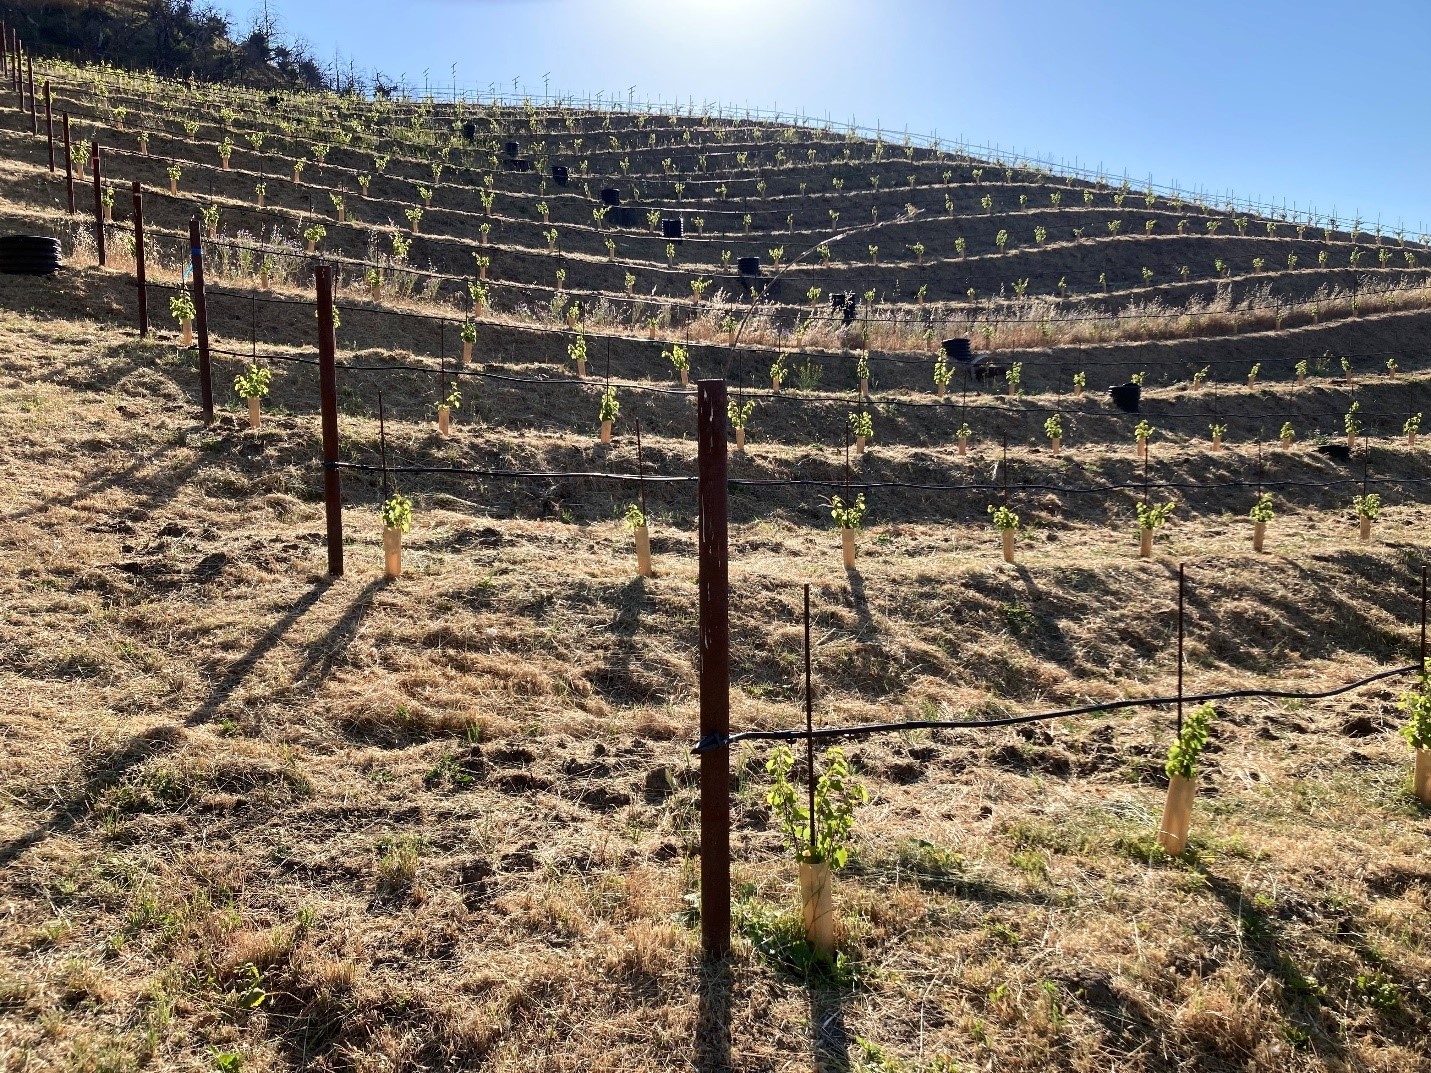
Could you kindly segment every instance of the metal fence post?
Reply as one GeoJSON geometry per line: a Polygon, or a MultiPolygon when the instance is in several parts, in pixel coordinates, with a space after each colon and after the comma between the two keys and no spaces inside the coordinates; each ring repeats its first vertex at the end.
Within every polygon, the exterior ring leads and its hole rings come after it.
{"type": "Polygon", "coordinates": [[[191,259],[193,282],[193,298],[198,342],[201,401],[205,422],[212,422],[214,418],[211,360],[210,356],[199,217],[195,215],[190,222],[191,259]]]}
{"type": "Polygon", "coordinates": [[[71,147],[70,124],[68,112],[63,112],[62,119],[66,174],[67,208],[70,215],[75,215],[73,160],[71,147]]]}
{"type": "Polygon", "coordinates": [[[107,260],[102,199],[101,165],[99,144],[96,139],[92,144],[91,157],[91,168],[93,183],[93,195],[96,233],[96,248],[99,266],[107,268],[107,260]]]}
{"type": "Polygon", "coordinates": [[[328,572],[331,577],[341,577],[344,572],[341,491],[341,475],[337,465],[339,457],[336,378],[336,345],[334,325],[331,269],[325,265],[316,266],[321,424],[324,468],[324,493],[327,532],[328,572]]]}
{"type": "Polygon", "coordinates": [[[38,134],[38,128],[36,98],[33,67],[33,56],[27,54],[26,58],[30,105],[31,132],[33,136],[38,134]]]}
{"type": "Polygon", "coordinates": [[[143,212],[141,185],[136,179],[132,184],[133,212],[135,247],[138,323],[140,339],[147,337],[149,327],[148,322],[148,311],[143,212]]]}
{"type": "Polygon", "coordinates": [[[44,83],[45,111],[45,118],[47,139],[48,161],[48,167],[51,174],[55,174],[54,143],[54,131],[51,86],[47,78],[44,83]]]}
{"type": "MultiPolygon", "coordinates": [[[[727,393],[724,379],[707,379],[698,382],[699,616],[699,694],[701,739],[729,734],[729,647],[727,393]]],[[[708,958],[723,959],[729,954],[731,921],[730,865],[729,748],[723,743],[701,753],[700,782],[701,837],[700,857],[702,949],[708,958]]]]}

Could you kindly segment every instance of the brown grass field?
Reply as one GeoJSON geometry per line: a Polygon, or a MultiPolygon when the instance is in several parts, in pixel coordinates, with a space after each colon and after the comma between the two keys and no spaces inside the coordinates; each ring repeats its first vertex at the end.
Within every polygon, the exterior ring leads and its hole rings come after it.
{"type": "MultiPolygon", "coordinates": [[[[229,385],[242,362],[217,360],[218,420],[200,420],[194,354],[180,348],[158,291],[150,340],[135,336],[129,270],[98,270],[81,250],[58,278],[0,277],[0,788],[0,1070],[18,1071],[740,1070],[1431,1071],[1431,813],[1411,795],[1411,753],[1396,732],[1403,677],[1324,702],[1241,700],[1218,704],[1186,854],[1170,859],[1155,844],[1173,714],[1149,707],[1014,729],[912,731],[844,743],[871,801],[858,812],[852,859],[837,881],[841,960],[834,971],[804,970],[793,860],[767,804],[764,743],[733,749],[734,954],[716,966],[700,954],[694,486],[648,490],[657,575],[640,579],[621,514],[633,491],[600,482],[401,479],[417,506],[402,579],[383,579],[375,475],[345,475],[347,576],[327,578],[315,377],[310,365],[277,365],[261,432],[251,432],[229,385]]],[[[1018,491],[1019,562],[1002,564],[984,496],[874,490],[856,570],[843,570],[822,487],[733,488],[731,706],[736,729],[803,726],[800,587],[812,585],[817,722],[992,717],[1173,690],[1177,562],[1187,564],[1187,690],[1323,689],[1414,660],[1431,503],[1425,447],[1404,444],[1399,415],[1426,397],[1424,310],[1209,338],[1029,349],[1030,393],[931,407],[927,383],[892,366],[876,388],[876,446],[853,465],[860,481],[986,481],[1007,437],[1016,485],[1137,481],[1128,419],[1065,385],[1082,362],[1153,370],[1145,410],[1158,428],[1155,480],[1204,484],[1254,479],[1262,438],[1266,479],[1350,483],[1280,495],[1266,554],[1250,549],[1250,489],[1187,488],[1150,561],[1135,559],[1131,490],[1089,495],[1018,491]],[[1364,466],[1273,447],[1280,416],[1335,439],[1349,397],[1377,416],[1366,471],[1390,483],[1372,542],[1359,542],[1350,505],[1364,466]],[[1212,451],[1189,369],[1266,359],[1269,381],[1254,391],[1223,380],[1215,412],[1232,426],[1227,450],[1212,451]],[[1401,375],[1293,385],[1289,361],[1324,352],[1401,354],[1401,375]],[[1050,407],[1070,425],[1063,455],[1051,457],[1040,430],[1050,407]],[[964,419],[978,428],[971,459],[956,458],[950,433],[964,419]]],[[[694,472],[694,412],[687,397],[642,392],[670,382],[643,333],[617,339],[612,373],[626,404],[613,449],[596,446],[593,387],[554,381],[565,344],[511,315],[481,327],[481,368],[544,384],[468,380],[451,439],[437,437],[431,410],[435,372],[341,380],[344,459],[377,459],[376,389],[384,390],[386,446],[395,461],[529,469],[635,471],[630,418],[643,420],[643,464],[654,473],[694,472]]],[[[760,402],[735,478],[842,477],[841,430],[854,395],[835,338],[823,387],[760,402]]],[[[338,339],[344,361],[433,364],[433,340],[349,294],[338,339]]],[[[266,311],[255,344],[267,356],[312,356],[313,317],[307,305],[266,311]]],[[[16,156],[1,171],[5,232],[56,218],[27,189],[49,182],[16,156]]],[[[248,307],[214,299],[216,346],[248,347],[248,307]]],[[[739,383],[760,385],[769,357],[757,355],[739,383]]]]}

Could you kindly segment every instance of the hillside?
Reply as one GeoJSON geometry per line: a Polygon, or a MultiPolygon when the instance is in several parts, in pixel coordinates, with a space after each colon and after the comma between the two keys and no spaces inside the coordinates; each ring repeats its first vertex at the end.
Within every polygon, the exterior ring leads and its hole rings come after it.
{"type": "Polygon", "coordinates": [[[1185,854],[1157,847],[1174,713],[1146,706],[998,729],[912,729],[840,742],[871,799],[856,811],[850,862],[835,881],[842,961],[830,972],[807,968],[792,859],[767,796],[768,741],[731,748],[734,953],[724,964],[700,957],[695,393],[679,379],[723,378],[747,415],[745,450],[730,453],[731,723],[738,730],[804,727],[802,586],[811,585],[816,724],[994,719],[1175,691],[1179,563],[1186,572],[1186,692],[1325,692],[1417,659],[1431,489],[1424,438],[1431,298],[1426,236],[1367,234],[1359,221],[1296,218],[846,131],[726,116],[309,95],[177,82],[51,63],[41,73],[76,142],[97,138],[114,201],[100,268],[87,185],[68,214],[62,148],[50,173],[43,116],[0,101],[2,230],[59,236],[69,263],[55,278],[7,276],[0,297],[0,451],[4,464],[0,638],[6,792],[0,811],[0,1046],[11,1069],[1429,1070],[1428,809],[1412,795],[1412,755],[1396,731],[1404,673],[1328,699],[1248,697],[1218,701],[1185,854]],[[346,575],[327,577],[313,266],[334,270],[346,575]],[[199,214],[218,413],[202,420],[198,355],[170,316],[199,214]],[[415,506],[400,579],[384,579],[379,505],[389,481],[415,506]],[[138,337],[130,182],[143,184],[151,334],[138,337]],[[830,499],[865,497],[856,567],[844,568],[830,499]],[[1176,502],[1149,559],[1138,559],[1137,505],[1176,502]],[[655,576],[640,577],[624,515],[639,499],[650,529],[655,576]],[[253,364],[271,374],[256,432],[233,381],[253,364]],[[991,507],[1019,514],[1015,563],[1002,562],[991,507]],[[995,372],[968,376],[939,346],[960,337],[995,372]],[[1248,512],[1263,491],[1272,494],[1266,549],[1254,552],[1248,512]],[[1140,413],[1122,413],[1102,390],[1141,377],[1140,413]],[[620,403],[612,445],[598,442],[598,402],[611,389],[620,403]],[[1363,542],[1352,500],[1375,493],[1382,510],[1363,542]],[[456,385],[462,400],[444,437],[433,410],[456,385]]]}
{"type": "Polygon", "coordinates": [[[99,64],[130,70],[154,70],[173,77],[195,78],[211,82],[237,82],[254,86],[285,86],[315,90],[331,87],[306,44],[286,41],[274,19],[265,16],[266,6],[257,14],[246,32],[239,32],[220,8],[187,0],[5,0],[0,3],[0,20],[19,33],[29,53],[42,58],[99,64]]]}

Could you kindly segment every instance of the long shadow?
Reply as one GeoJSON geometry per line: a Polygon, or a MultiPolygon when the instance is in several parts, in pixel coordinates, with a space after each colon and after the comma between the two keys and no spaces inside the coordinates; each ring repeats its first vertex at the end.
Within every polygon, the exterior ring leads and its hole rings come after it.
{"type": "MultiPolygon", "coordinates": [[[[325,577],[314,583],[250,649],[230,664],[208,694],[185,719],[186,725],[195,725],[211,721],[253,671],[256,665],[271,652],[332,586],[332,580],[325,577]]],[[[385,580],[380,578],[372,581],[360,592],[334,628],[340,639],[333,645],[314,643],[319,652],[310,654],[297,678],[318,666],[331,666],[355,634],[373,592],[385,584],[385,580]]]]}
{"type": "Polygon", "coordinates": [[[617,615],[605,631],[612,639],[612,646],[603,666],[589,676],[603,696],[618,695],[622,700],[637,701],[647,699],[652,690],[641,688],[638,675],[643,674],[640,648],[636,640],[643,615],[650,611],[651,596],[645,579],[638,576],[631,579],[615,592],[614,609],[617,615]]]}
{"type": "Polygon", "coordinates": [[[310,644],[306,658],[293,675],[294,684],[314,679],[320,682],[331,674],[333,669],[359,631],[375,594],[391,584],[384,576],[372,580],[357,594],[339,619],[325,631],[323,638],[310,644]]]}
{"type": "Polygon", "coordinates": [[[861,632],[870,631],[873,627],[872,615],[870,611],[866,589],[862,573],[855,567],[846,567],[846,573],[852,596],[853,605],[861,632]]]}
{"type": "Polygon", "coordinates": [[[1304,974],[1280,947],[1277,922],[1250,897],[1240,885],[1214,873],[1200,861],[1194,867],[1208,884],[1211,891],[1238,922],[1245,949],[1258,969],[1281,983],[1277,998],[1284,1017],[1302,1031],[1321,1055],[1341,1060],[1346,1058],[1344,1042],[1324,1032],[1318,1012],[1320,1003],[1310,979],[1316,974],[1304,974]]]}
{"type": "Polygon", "coordinates": [[[704,962],[699,971],[699,1005],[695,1045],[696,1049],[696,1067],[699,1073],[728,1073],[731,1069],[731,1041],[732,973],[728,961],[704,962]]]}
{"type": "MultiPolygon", "coordinates": [[[[326,577],[314,584],[248,651],[231,663],[206,696],[180,724],[158,727],[133,736],[113,758],[86,779],[83,788],[48,820],[23,835],[0,845],[0,865],[7,864],[30,848],[52,836],[68,832],[90,813],[93,801],[105,788],[120,783],[132,769],[162,752],[173,751],[185,738],[183,727],[209,722],[260,662],[307,613],[332,586],[326,577]]],[[[311,657],[305,665],[305,674],[320,666],[329,666],[355,634],[373,592],[384,583],[379,578],[366,586],[337,624],[341,642],[322,646],[322,657],[311,657]]]]}
{"type": "Polygon", "coordinates": [[[813,1067],[816,1073],[844,1073],[852,1068],[849,1051],[853,1042],[844,1021],[844,989],[813,978],[808,986],[813,1067]]]}

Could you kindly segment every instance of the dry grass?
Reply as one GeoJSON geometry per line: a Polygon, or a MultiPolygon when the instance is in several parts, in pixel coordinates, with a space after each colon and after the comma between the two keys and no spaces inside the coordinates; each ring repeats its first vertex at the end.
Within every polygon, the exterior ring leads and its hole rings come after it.
{"type": "MultiPolygon", "coordinates": [[[[1431,816],[1409,794],[1409,756],[1395,733],[1395,682],[1326,703],[1247,701],[1220,706],[1195,813],[1193,850],[1172,861],[1155,848],[1170,715],[1148,710],[999,732],[919,731],[846,745],[872,796],[837,894],[846,967],[833,978],[796,972],[794,873],[764,799],[763,746],[734,749],[735,954],[723,967],[702,965],[694,907],[699,861],[693,518],[687,490],[652,495],[657,577],[637,580],[618,493],[573,484],[533,490],[412,480],[419,511],[400,582],[382,580],[370,482],[348,480],[348,576],[326,580],[312,385],[279,370],[262,434],[245,433],[226,393],[214,426],[197,422],[189,356],[129,336],[124,278],[81,270],[44,289],[17,281],[0,300],[0,462],[0,652],[0,758],[0,1068],[69,1070],[210,1069],[235,1054],[245,1070],[1146,1070],[1427,1071],[1431,816]]],[[[1128,495],[1028,497],[1017,566],[1000,565],[982,502],[890,493],[876,500],[855,572],[844,571],[818,494],[742,493],[734,499],[732,717],[737,728],[801,725],[799,586],[814,586],[818,719],[831,722],[986,715],[1170,690],[1176,560],[1189,563],[1188,686],[1326,685],[1404,662],[1416,636],[1414,592],[1431,517],[1424,486],[1404,484],[1369,545],[1356,542],[1342,492],[1312,493],[1279,511],[1265,556],[1250,553],[1243,499],[1189,494],[1146,564],[1132,558],[1128,495]]],[[[858,473],[871,479],[987,474],[1000,428],[1026,481],[1125,480],[1137,472],[1122,419],[1066,399],[1070,444],[1060,460],[1037,447],[1046,396],[1011,405],[979,397],[971,409],[988,427],[967,464],[950,457],[947,410],[889,411],[858,473]]],[[[629,442],[598,455],[588,417],[554,388],[495,389],[472,401],[450,442],[432,433],[428,377],[387,380],[390,447],[398,457],[519,466],[635,465],[629,442]]],[[[1245,474],[1258,412],[1277,408],[1302,421],[1343,402],[1338,389],[1284,387],[1221,401],[1236,430],[1232,450],[1212,454],[1200,430],[1158,440],[1159,462],[1178,481],[1245,474]]],[[[836,383],[787,412],[763,405],[741,476],[842,470],[828,433],[849,404],[836,383]]],[[[674,473],[692,460],[686,399],[629,400],[646,425],[646,464],[674,473]]],[[[359,310],[345,320],[371,361],[406,360],[427,345],[359,310]]],[[[492,324],[505,370],[546,375],[557,356],[492,324]]],[[[378,436],[368,398],[344,395],[344,449],[367,458],[378,436]]],[[[1413,340],[1421,321],[1410,315],[1338,325],[1336,340],[1413,340]]],[[[1378,443],[1378,472],[1424,477],[1424,454],[1378,443]]],[[[1417,377],[1362,386],[1366,409],[1393,409],[1417,377]]],[[[1273,463],[1294,478],[1346,475],[1301,450],[1273,463]]],[[[1132,367],[1174,366],[1183,350],[1120,347],[1132,367]]],[[[1160,415],[1203,403],[1181,388],[1156,389],[1148,405],[1160,415]]],[[[268,345],[291,345],[310,317],[303,307],[275,326],[268,345]]],[[[648,379],[634,345],[620,352],[621,375],[648,379]]],[[[1255,346],[1305,347],[1293,333],[1268,333],[1255,346]]]]}
{"type": "MultiPolygon", "coordinates": [[[[1,330],[20,361],[0,390],[7,473],[5,608],[8,800],[2,824],[10,912],[0,945],[0,1023],[14,1059],[86,1069],[211,1066],[213,1051],[242,1054],[246,1069],[541,1068],[909,1068],[1103,1068],[1420,1069],[1427,1004],[1425,817],[1407,797],[1407,756],[1390,733],[1392,687],[1317,706],[1241,703],[1222,711],[1190,857],[1169,863],[1152,846],[1166,718],[1151,712],[998,735],[919,733],[849,746],[874,793],[839,900],[853,982],[809,985],[774,961],[789,930],[792,878],[763,802],[760,749],[738,750],[735,843],[740,941],[726,974],[701,968],[688,900],[695,888],[693,570],[687,533],[662,537],[655,581],[636,583],[614,522],[475,521],[438,505],[423,509],[404,581],[381,583],[374,533],[354,515],[349,578],[321,581],[321,520],[302,419],[274,417],[276,437],[240,466],[245,436],[206,433],[183,414],[164,366],[82,323],[9,314],[1,330]],[[95,385],[75,383],[68,357],[80,351],[95,385]]],[[[992,540],[978,522],[877,524],[851,585],[827,530],[778,516],[735,535],[734,722],[743,727],[798,723],[796,585],[816,582],[820,717],[844,720],[1047,705],[1169,686],[1167,563],[1135,564],[1127,537],[1085,518],[1032,532],[1017,570],[992,566],[992,540]]],[[[1343,679],[1397,658],[1413,634],[1408,589],[1425,508],[1401,504],[1407,522],[1370,550],[1291,519],[1276,529],[1275,558],[1254,562],[1238,525],[1173,524],[1159,553],[1196,560],[1189,657],[1197,687],[1343,679]]]]}

